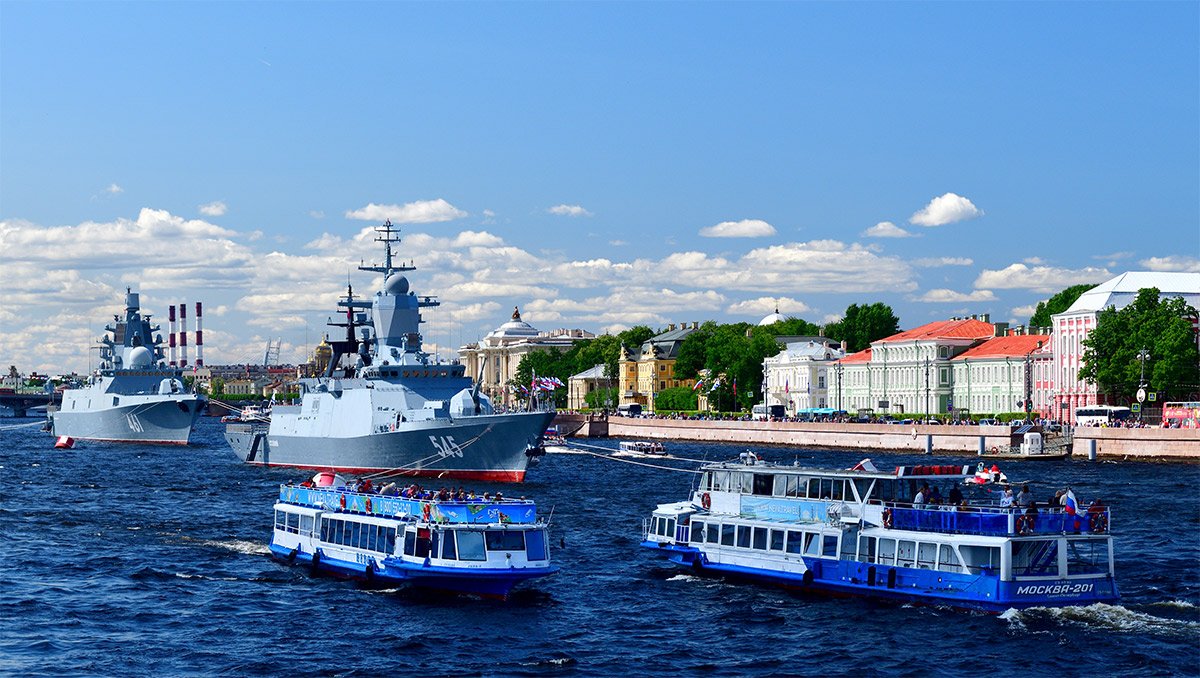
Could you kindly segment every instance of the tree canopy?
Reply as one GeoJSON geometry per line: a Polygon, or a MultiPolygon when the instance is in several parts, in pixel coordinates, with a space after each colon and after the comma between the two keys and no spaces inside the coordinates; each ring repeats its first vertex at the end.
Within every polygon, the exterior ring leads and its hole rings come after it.
{"type": "Polygon", "coordinates": [[[1051,316],[1066,311],[1085,292],[1096,286],[1092,284],[1081,284],[1071,286],[1054,295],[1047,300],[1038,303],[1035,312],[1028,322],[1031,327],[1051,327],[1051,316]]]}
{"type": "Polygon", "coordinates": [[[1200,355],[1192,323],[1198,312],[1180,297],[1160,298],[1160,291],[1155,288],[1141,289],[1133,302],[1120,310],[1110,307],[1100,311],[1096,327],[1085,340],[1079,377],[1098,386],[1104,393],[1121,398],[1132,398],[1139,385],[1143,364],[1138,358],[1139,351],[1146,350],[1149,354],[1144,363],[1145,379],[1150,390],[1164,393],[1170,399],[1178,399],[1200,390],[1200,355]]]}
{"type": "MultiPolygon", "coordinates": [[[[540,377],[554,377],[566,384],[571,376],[585,371],[599,364],[605,365],[605,376],[613,381],[614,388],[618,377],[617,364],[622,343],[632,346],[639,346],[647,339],[657,334],[648,326],[635,326],[616,335],[602,335],[590,340],[575,341],[567,351],[547,350],[535,350],[523,356],[518,366],[512,384],[529,387],[534,374],[540,377]]],[[[566,406],[567,388],[560,387],[553,392],[556,406],[566,406]]]]}
{"type": "Polygon", "coordinates": [[[861,306],[851,303],[840,321],[826,326],[826,335],[841,341],[847,354],[860,351],[870,346],[872,342],[899,332],[899,321],[891,307],[880,302],[861,306]]]}

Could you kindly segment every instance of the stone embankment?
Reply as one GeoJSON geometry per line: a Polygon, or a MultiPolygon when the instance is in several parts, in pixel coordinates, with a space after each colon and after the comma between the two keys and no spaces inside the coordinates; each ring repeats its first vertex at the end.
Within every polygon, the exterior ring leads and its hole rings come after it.
{"type": "MultiPolygon", "coordinates": [[[[608,437],[760,444],[880,451],[977,454],[1003,448],[1015,442],[1007,426],[886,425],[878,424],[729,421],[689,420],[591,416],[563,413],[555,421],[565,433],[581,437],[608,437]]],[[[1095,445],[1095,455],[1102,458],[1124,457],[1200,460],[1200,430],[1150,428],[1134,429],[1081,428],[1075,431],[1073,456],[1087,458],[1095,445]]]]}

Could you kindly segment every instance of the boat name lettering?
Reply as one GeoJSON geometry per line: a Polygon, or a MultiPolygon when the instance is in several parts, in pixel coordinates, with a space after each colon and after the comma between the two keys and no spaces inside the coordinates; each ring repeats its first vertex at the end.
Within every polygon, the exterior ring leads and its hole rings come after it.
{"type": "Polygon", "coordinates": [[[1016,595],[1052,595],[1077,594],[1091,592],[1095,585],[1090,583],[1084,584],[1079,584],[1034,585],[1028,585],[1017,587],[1016,595]]]}
{"type": "Polygon", "coordinates": [[[363,554],[355,554],[357,564],[368,565],[373,564],[374,560],[371,556],[363,554]]]}
{"type": "Polygon", "coordinates": [[[462,447],[456,443],[453,436],[442,436],[439,441],[438,436],[430,435],[429,438],[434,447],[438,452],[440,456],[444,458],[452,456],[462,458],[464,454],[462,447]]]}

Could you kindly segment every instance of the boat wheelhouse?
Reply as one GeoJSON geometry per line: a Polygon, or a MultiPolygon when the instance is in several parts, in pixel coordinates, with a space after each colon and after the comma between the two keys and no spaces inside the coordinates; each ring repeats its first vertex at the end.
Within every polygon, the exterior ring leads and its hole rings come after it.
{"type": "Polygon", "coordinates": [[[746,453],[740,462],[704,466],[699,484],[688,501],[658,505],[643,527],[643,546],[661,552],[673,562],[699,571],[741,576],[791,587],[837,595],[855,595],[1000,612],[1010,608],[1076,605],[1115,601],[1119,598],[1114,575],[1110,509],[1097,503],[1079,513],[1062,506],[1023,508],[1001,506],[1002,489],[967,465],[899,467],[891,473],[877,471],[866,459],[852,470],[831,470],[767,464],[746,453]],[[923,486],[956,496],[956,505],[912,502],[923,486]]]}
{"type": "Polygon", "coordinates": [[[665,446],[661,442],[651,441],[621,441],[618,446],[621,451],[660,455],[666,454],[665,446]]]}
{"type": "Polygon", "coordinates": [[[273,558],[292,564],[308,564],[314,572],[358,580],[377,585],[410,585],[505,599],[515,586],[527,580],[550,575],[559,569],[550,562],[547,522],[539,518],[534,501],[499,499],[436,500],[384,495],[347,489],[339,476],[317,474],[331,484],[327,487],[281,486],[278,499],[274,506],[275,524],[270,549],[273,558]]]}

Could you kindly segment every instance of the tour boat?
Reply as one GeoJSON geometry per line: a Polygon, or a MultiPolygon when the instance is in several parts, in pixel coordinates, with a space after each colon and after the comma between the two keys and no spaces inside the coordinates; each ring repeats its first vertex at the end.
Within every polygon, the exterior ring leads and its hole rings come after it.
{"type": "Polygon", "coordinates": [[[314,573],[328,574],[378,585],[407,585],[505,599],[516,585],[531,579],[552,575],[560,568],[550,563],[547,522],[538,517],[535,502],[523,499],[477,498],[443,500],[400,496],[351,489],[340,475],[320,473],[302,486],[282,485],[274,507],[275,521],[270,550],[273,557],[286,563],[308,565],[314,573]]]}
{"type": "Polygon", "coordinates": [[[645,454],[666,454],[665,446],[661,442],[641,441],[621,441],[618,448],[623,451],[634,452],[645,454]]]}
{"type": "Polygon", "coordinates": [[[830,470],[770,464],[744,452],[740,461],[705,465],[697,487],[686,501],[659,505],[643,526],[643,545],[696,572],[733,575],[818,593],[852,595],[997,612],[1037,606],[1064,606],[1115,602],[1119,597],[1114,574],[1110,511],[1097,500],[1089,507],[1039,505],[1034,509],[1001,506],[1001,475],[995,467],[978,474],[971,466],[943,465],[897,467],[894,472],[880,472],[866,459],[851,470],[830,470]],[[943,495],[966,495],[956,506],[912,502],[923,485],[940,488],[943,495]]]}

